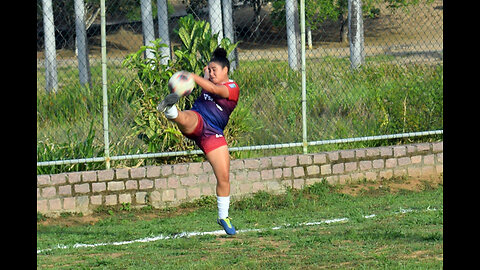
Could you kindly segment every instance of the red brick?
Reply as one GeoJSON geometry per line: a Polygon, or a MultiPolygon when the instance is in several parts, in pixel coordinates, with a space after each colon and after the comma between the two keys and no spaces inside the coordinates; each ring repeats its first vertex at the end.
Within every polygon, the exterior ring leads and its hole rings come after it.
{"type": "Polygon", "coordinates": [[[431,155],[427,155],[423,157],[423,164],[429,165],[433,165],[434,163],[434,156],[432,153],[431,155]]]}
{"type": "Polygon", "coordinates": [[[355,157],[355,151],[353,150],[344,150],[340,151],[340,157],[344,159],[350,159],[355,157]]]}
{"type": "Polygon", "coordinates": [[[272,166],[272,162],[270,157],[263,157],[259,159],[260,167],[260,169],[264,169],[271,168],[272,166]]]}
{"type": "MultiPolygon", "coordinates": [[[[190,163],[188,167],[188,174],[193,175],[198,175],[203,173],[203,164],[200,162],[196,162],[198,163],[190,163]]],[[[230,166],[230,169],[232,169],[232,166],[230,166]]]]}
{"type": "Polygon", "coordinates": [[[135,179],[144,178],[146,174],[146,169],[143,167],[140,167],[136,168],[131,168],[130,171],[130,175],[132,179],[135,179]]]}
{"type": "Polygon", "coordinates": [[[42,197],[45,198],[55,197],[56,195],[56,191],[55,187],[47,187],[42,189],[42,197]]]}
{"type": "Polygon", "coordinates": [[[49,209],[52,210],[60,210],[62,209],[61,200],[59,199],[52,199],[48,201],[49,205],[49,209]]]}
{"type": "Polygon", "coordinates": [[[332,167],[333,174],[340,174],[344,172],[344,163],[340,163],[338,164],[334,164],[332,167]]]}
{"type": "Polygon", "coordinates": [[[384,166],[385,161],[382,159],[376,159],[378,160],[374,160],[373,163],[373,168],[377,169],[381,169],[385,167],[384,166]]]}
{"type": "Polygon", "coordinates": [[[310,155],[299,155],[298,157],[299,165],[309,165],[313,163],[313,157],[310,155]]]}
{"type": "Polygon", "coordinates": [[[139,187],[138,186],[137,180],[127,180],[125,183],[125,189],[130,190],[135,190],[139,187]]]}
{"type": "Polygon", "coordinates": [[[105,182],[101,182],[99,183],[92,183],[92,192],[101,192],[106,190],[106,184],[105,182]]]}
{"type": "Polygon", "coordinates": [[[253,181],[260,180],[261,176],[259,172],[257,171],[248,171],[247,173],[247,177],[248,181],[253,181]]]}
{"type": "Polygon", "coordinates": [[[174,201],[175,197],[175,193],[174,190],[170,190],[170,189],[168,190],[164,190],[162,193],[162,201],[174,201]]]}
{"type": "Polygon", "coordinates": [[[90,196],[90,203],[93,205],[102,205],[102,195],[93,195],[95,196],[90,196]]]}
{"type": "Polygon", "coordinates": [[[62,186],[59,186],[59,195],[70,195],[72,194],[71,185],[66,185],[62,186]]]}
{"type": "Polygon", "coordinates": [[[307,167],[307,175],[309,175],[310,176],[319,174],[320,172],[319,166],[316,165],[312,165],[307,167]]]}
{"type": "Polygon", "coordinates": [[[159,178],[161,179],[155,179],[155,188],[158,189],[166,189],[167,187],[167,179],[163,178],[159,178]]]}
{"type": "Polygon", "coordinates": [[[404,146],[395,146],[393,149],[394,153],[394,157],[398,157],[405,156],[407,151],[406,152],[406,147],[404,146]]]}
{"type": "Polygon", "coordinates": [[[297,166],[298,155],[293,155],[291,156],[286,156],[285,159],[285,164],[284,166],[288,167],[292,167],[297,166]]]}
{"type": "Polygon", "coordinates": [[[139,189],[142,190],[146,189],[150,189],[154,187],[154,182],[153,180],[145,179],[141,179],[143,180],[139,180],[139,189]]]}
{"type": "Polygon", "coordinates": [[[325,164],[327,161],[327,155],[325,154],[314,154],[313,159],[313,163],[316,164],[325,164]]]}
{"type": "Polygon", "coordinates": [[[97,173],[98,181],[104,181],[113,180],[114,178],[115,173],[114,170],[108,169],[110,170],[106,170],[98,171],[97,173]]]}
{"type": "Polygon", "coordinates": [[[85,182],[93,182],[97,180],[97,172],[95,171],[84,171],[86,172],[82,172],[82,181],[85,182]]]}
{"type": "Polygon", "coordinates": [[[284,166],[285,158],[284,156],[273,156],[272,158],[271,156],[272,166],[275,167],[282,167],[284,166]]]}
{"type": "Polygon", "coordinates": [[[90,188],[88,183],[84,183],[86,184],[78,184],[74,185],[74,189],[76,193],[88,193],[90,192],[90,188]]]}
{"type": "Polygon", "coordinates": [[[302,167],[294,167],[293,170],[293,174],[295,178],[301,177],[305,176],[304,168],[302,167]]]}
{"type": "Polygon", "coordinates": [[[115,169],[115,176],[117,180],[126,179],[130,178],[129,177],[129,169],[127,168],[118,168],[120,169],[115,169]]]}
{"type": "Polygon", "coordinates": [[[51,183],[54,184],[62,184],[67,182],[67,174],[63,173],[59,174],[57,174],[51,175],[51,183]]]}
{"type": "Polygon", "coordinates": [[[345,163],[345,171],[347,172],[351,172],[357,170],[357,163],[355,162],[349,162],[345,163]]]}
{"type": "Polygon", "coordinates": [[[147,167],[146,168],[146,177],[149,178],[156,178],[160,176],[161,171],[161,167],[159,166],[149,166],[147,167]]]}
{"type": "MultiPolygon", "coordinates": [[[[239,160],[231,160],[230,165],[230,170],[239,170],[244,169],[244,161],[241,159],[237,159],[239,160]]],[[[203,173],[203,168],[202,171],[203,173]]]]}
{"type": "Polygon", "coordinates": [[[48,200],[37,200],[37,211],[41,213],[45,213],[48,212],[48,200]]]}
{"type": "Polygon", "coordinates": [[[324,175],[326,175],[331,174],[332,170],[331,169],[331,165],[329,164],[324,164],[326,165],[321,165],[320,170],[321,170],[321,174],[324,175]]]}
{"type": "Polygon", "coordinates": [[[106,195],[105,198],[105,205],[116,205],[117,203],[117,195],[106,195]]]}
{"type": "Polygon", "coordinates": [[[108,184],[107,186],[109,191],[114,191],[123,190],[125,189],[125,185],[123,181],[117,181],[113,182],[108,182],[108,184]]]}
{"type": "Polygon", "coordinates": [[[38,175],[37,178],[37,185],[46,185],[50,184],[50,175],[38,175]]]}
{"type": "Polygon", "coordinates": [[[120,203],[130,203],[132,202],[131,195],[129,194],[120,194],[118,197],[119,204],[120,203]]]}
{"type": "Polygon", "coordinates": [[[261,171],[261,176],[262,180],[269,180],[273,179],[273,170],[269,169],[270,170],[265,170],[261,171]]]}
{"type": "Polygon", "coordinates": [[[366,160],[368,161],[361,161],[359,162],[359,166],[361,171],[368,170],[372,169],[372,161],[366,160]]]}
{"type": "Polygon", "coordinates": [[[257,192],[261,190],[265,190],[265,186],[263,182],[254,182],[252,185],[252,192],[257,192]]]}
{"type": "Polygon", "coordinates": [[[197,182],[196,176],[186,176],[188,177],[184,177],[180,178],[180,181],[181,185],[186,186],[192,186],[196,184],[197,182]]]}
{"type": "Polygon", "coordinates": [[[74,210],[76,206],[75,202],[75,198],[73,197],[68,197],[63,199],[63,209],[66,210],[74,210]]]}
{"type": "Polygon", "coordinates": [[[192,187],[187,189],[187,193],[188,197],[192,199],[197,198],[199,198],[201,196],[201,192],[199,187],[192,187]]]}
{"type": "Polygon", "coordinates": [[[161,166],[161,175],[165,177],[166,176],[167,176],[171,175],[173,171],[172,166],[173,165],[165,165],[161,166]]]}
{"type": "Polygon", "coordinates": [[[185,189],[176,189],[176,199],[179,200],[183,200],[187,198],[186,191],[185,189]]]}
{"type": "Polygon", "coordinates": [[[294,179],[293,182],[293,188],[298,189],[304,188],[303,187],[305,182],[304,179],[294,179]]]}
{"type": "Polygon", "coordinates": [[[168,188],[178,188],[179,186],[179,181],[176,176],[172,176],[167,179],[167,184],[168,188]]]}
{"type": "Polygon", "coordinates": [[[68,183],[77,183],[81,181],[81,172],[73,172],[71,173],[67,173],[68,181],[68,183]]]}
{"type": "Polygon", "coordinates": [[[245,162],[245,169],[258,169],[260,166],[260,160],[258,159],[246,159],[245,162]]]}

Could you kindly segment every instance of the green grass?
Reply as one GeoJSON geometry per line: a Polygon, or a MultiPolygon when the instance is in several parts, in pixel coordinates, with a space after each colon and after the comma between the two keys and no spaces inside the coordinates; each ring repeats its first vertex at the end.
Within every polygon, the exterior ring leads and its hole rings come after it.
{"type": "MultiPolygon", "coordinates": [[[[260,232],[245,232],[232,237],[208,235],[115,246],[110,245],[93,248],[80,248],[54,249],[37,255],[37,268],[46,269],[208,269],[225,267],[229,269],[437,269],[443,268],[443,187],[425,184],[421,190],[415,191],[400,190],[394,193],[387,186],[395,181],[381,183],[384,187],[368,188],[366,181],[355,186],[366,186],[357,196],[348,195],[340,192],[341,187],[333,187],[324,182],[315,184],[301,190],[287,190],[286,194],[276,195],[260,192],[249,198],[233,200],[230,212],[237,229],[264,229],[260,232]],[[297,225],[301,223],[348,217],[347,222],[305,226],[297,225]],[[278,230],[268,228],[292,223],[292,226],[278,230]],[[401,214],[399,209],[412,209],[417,211],[401,214]],[[362,216],[372,214],[377,216],[367,219],[362,216]]],[[[215,222],[216,214],[216,201],[206,196],[200,200],[180,207],[161,210],[147,209],[137,211],[124,206],[122,210],[105,209],[93,215],[96,219],[89,222],[71,222],[85,217],[63,217],[55,219],[40,217],[37,224],[37,249],[53,248],[58,244],[72,246],[76,243],[93,243],[122,241],[160,235],[173,235],[181,232],[212,231],[221,229],[215,222]]]]}

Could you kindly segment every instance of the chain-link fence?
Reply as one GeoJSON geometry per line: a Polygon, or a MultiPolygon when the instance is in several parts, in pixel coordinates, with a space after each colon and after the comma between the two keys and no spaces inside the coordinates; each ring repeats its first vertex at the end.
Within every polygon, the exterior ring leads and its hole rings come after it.
{"type": "MultiPolygon", "coordinates": [[[[166,152],[173,156],[192,152],[193,143],[181,149],[166,145],[166,138],[155,147],[147,141],[148,131],[139,132],[139,91],[146,91],[139,82],[141,70],[125,64],[127,56],[139,51],[142,46],[160,38],[168,47],[159,47],[158,52],[174,62],[180,57],[175,52],[183,48],[178,32],[182,19],[190,13],[196,21],[210,22],[211,31],[238,43],[236,49],[230,54],[233,70],[229,76],[239,84],[241,91],[239,103],[231,118],[226,134],[233,155],[246,157],[255,155],[255,151],[239,151],[261,149],[260,155],[321,151],[344,146],[335,143],[349,143],[347,147],[374,146],[393,138],[405,137],[411,139],[417,136],[443,133],[443,1],[342,0],[338,1],[318,0],[306,1],[284,0],[113,0],[106,2],[106,85],[107,89],[109,152],[113,167],[168,162],[175,158],[144,154],[166,152]],[[305,24],[302,28],[301,5],[305,1],[305,24]],[[302,37],[306,48],[303,54],[302,37]]],[[[105,157],[102,82],[101,5],[99,0],[37,0],[37,169],[41,173],[99,168],[105,168],[105,161],[105,157]]],[[[154,58],[151,50],[145,50],[138,59],[154,58]]],[[[164,92],[158,91],[154,100],[159,100],[164,92]]],[[[188,156],[196,160],[202,156],[188,156]]]]}

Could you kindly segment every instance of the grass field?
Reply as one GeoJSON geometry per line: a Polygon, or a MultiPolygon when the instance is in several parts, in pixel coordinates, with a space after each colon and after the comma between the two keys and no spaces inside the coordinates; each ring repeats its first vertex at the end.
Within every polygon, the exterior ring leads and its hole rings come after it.
{"type": "Polygon", "coordinates": [[[57,218],[37,217],[37,269],[44,269],[228,269],[443,269],[443,182],[427,182],[404,178],[370,182],[366,181],[340,186],[332,186],[324,182],[315,184],[300,190],[287,190],[286,194],[274,195],[261,191],[252,197],[234,200],[229,211],[237,230],[245,230],[234,236],[220,235],[178,236],[182,232],[211,232],[222,229],[215,223],[216,213],[216,202],[214,197],[204,197],[196,202],[183,205],[177,208],[158,210],[148,208],[135,210],[126,205],[116,209],[103,209],[89,216],[70,215],[57,218]],[[155,237],[160,235],[172,237],[148,242],[139,242],[114,245],[109,243],[155,237]],[[80,244],[107,243],[103,246],[89,247],[74,246],[80,244]],[[316,224],[304,224],[308,222],[320,222],[316,224]]]}

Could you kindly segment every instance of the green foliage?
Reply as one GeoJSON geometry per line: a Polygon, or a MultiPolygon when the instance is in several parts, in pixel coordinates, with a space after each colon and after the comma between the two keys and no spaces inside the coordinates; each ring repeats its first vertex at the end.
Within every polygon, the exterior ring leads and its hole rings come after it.
{"type": "MultiPolygon", "coordinates": [[[[178,34],[181,41],[181,46],[174,48],[174,53],[177,59],[174,65],[180,70],[186,70],[198,74],[203,74],[203,69],[208,63],[214,50],[218,47],[218,33],[212,34],[210,23],[203,21],[198,21],[194,19],[193,15],[190,14],[179,19],[179,29],[174,31],[178,34]]],[[[226,50],[228,55],[233,51],[239,42],[232,44],[228,38],[223,38],[220,43],[220,46],[226,50]]]]}
{"type": "MultiPolygon", "coordinates": [[[[183,135],[173,123],[169,121],[158,112],[156,108],[162,97],[166,96],[169,92],[168,87],[168,81],[171,76],[176,71],[171,61],[166,65],[160,63],[164,57],[159,50],[167,45],[161,43],[161,39],[154,40],[152,46],[142,46],[140,50],[127,56],[123,63],[123,66],[135,71],[137,76],[133,81],[134,83],[132,89],[134,98],[131,105],[135,113],[133,130],[133,134],[143,140],[148,147],[148,152],[159,152],[179,150],[193,150],[193,145],[189,142],[182,139],[183,135]],[[144,58],[143,55],[146,50],[150,50],[154,56],[153,58],[144,58]]],[[[183,99],[177,104],[182,111],[190,100],[190,99],[183,99]]]]}
{"type": "MultiPolygon", "coordinates": [[[[180,47],[174,48],[175,60],[169,61],[167,65],[161,64],[161,60],[165,57],[161,53],[161,48],[168,46],[161,43],[161,39],[154,40],[152,46],[142,46],[140,50],[127,56],[123,63],[124,67],[136,71],[133,89],[135,98],[131,105],[135,112],[133,132],[147,144],[149,152],[160,152],[194,150],[194,144],[190,141],[184,139],[182,134],[176,125],[168,120],[157,111],[156,107],[163,97],[169,93],[168,86],[168,80],[175,71],[184,70],[198,74],[203,73],[203,67],[207,65],[213,52],[218,46],[218,34],[211,34],[210,24],[205,21],[196,21],[191,14],[179,19],[179,28],[176,32],[182,42],[180,47]],[[146,50],[150,50],[155,56],[151,59],[142,57],[146,50]]],[[[197,93],[181,99],[178,104],[180,110],[190,109],[197,93]]],[[[231,52],[237,44],[232,44],[229,39],[223,38],[220,46],[226,49],[227,53],[231,52]]],[[[235,136],[239,132],[230,132],[235,136]]]]}

